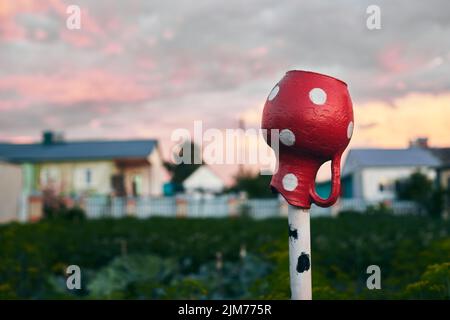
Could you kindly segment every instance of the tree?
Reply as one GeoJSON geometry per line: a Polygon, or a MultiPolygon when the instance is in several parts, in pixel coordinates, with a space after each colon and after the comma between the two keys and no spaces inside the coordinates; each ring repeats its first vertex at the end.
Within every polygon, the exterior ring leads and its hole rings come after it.
{"type": "Polygon", "coordinates": [[[409,177],[405,179],[397,180],[396,185],[396,192],[398,200],[407,200],[416,202],[428,215],[435,217],[440,217],[442,214],[444,203],[444,190],[440,187],[435,186],[434,182],[421,172],[415,172],[409,177]]]}
{"type": "Polygon", "coordinates": [[[171,182],[174,185],[175,191],[183,191],[182,182],[188,177],[196,170],[203,165],[203,161],[200,148],[194,143],[190,141],[186,141],[179,146],[179,151],[174,154],[174,158],[178,160],[185,160],[178,164],[167,162],[164,164],[167,170],[172,173],[172,177],[171,182]]]}
{"type": "Polygon", "coordinates": [[[235,177],[235,182],[234,186],[229,190],[233,192],[242,191],[246,192],[249,198],[267,198],[276,197],[276,194],[272,192],[269,186],[272,176],[266,175],[255,174],[250,171],[244,171],[235,177]]]}

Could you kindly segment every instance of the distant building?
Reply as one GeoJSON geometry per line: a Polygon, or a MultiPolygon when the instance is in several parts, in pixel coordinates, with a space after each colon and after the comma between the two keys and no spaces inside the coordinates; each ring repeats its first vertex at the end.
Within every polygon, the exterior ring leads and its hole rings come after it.
{"type": "Polygon", "coordinates": [[[369,201],[376,201],[391,200],[395,198],[396,193],[395,186],[395,182],[400,179],[409,177],[414,172],[419,171],[434,180],[436,177],[436,170],[440,167],[441,161],[432,153],[430,149],[420,146],[412,146],[406,149],[352,149],[347,156],[343,170],[342,177],[342,183],[343,187],[342,194],[342,198],[352,198],[361,199],[369,201]]]}
{"type": "MultiPolygon", "coordinates": [[[[52,189],[58,194],[69,196],[90,195],[141,196],[158,196],[162,194],[164,181],[166,175],[161,154],[156,140],[93,141],[64,141],[61,136],[50,132],[44,132],[42,143],[26,144],[20,144],[0,143],[0,157],[9,164],[0,166],[1,176],[4,181],[5,174],[16,176],[18,175],[8,173],[20,167],[22,194],[31,195],[46,189],[52,189]]],[[[8,185],[1,184],[0,191],[3,194],[8,191],[8,185]]],[[[11,203],[19,200],[13,198],[8,198],[11,203]]]]}
{"type": "Polygon", "coordinates": [[[183,181],[183,187],[185,192],[189,194],[198,193],[198,192],[203,193],[215,194],[223,191],[225,187],[225,182],[206,165],[203,165],[198,168],[190,175],[183,181]]]}

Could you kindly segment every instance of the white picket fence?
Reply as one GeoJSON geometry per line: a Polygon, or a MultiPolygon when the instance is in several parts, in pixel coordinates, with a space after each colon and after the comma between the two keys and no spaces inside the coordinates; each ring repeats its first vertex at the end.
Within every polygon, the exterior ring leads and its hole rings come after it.
{"type": "MultiPolygon", "coordinates": [[[[365,201],[358,199],[341,199],[337,205],[337,208],[338,212],[343,211],[354,211],[363,212],[367,210],[370,206],[375,207],[380,206],[380,202],[372,201],[365,201]]],[[[415,202],[409,201],[405,201],[392,200],[384,202],[384,205],[391,210],[397,215],[412,214],[419,214],[421,210],[415,202]]]]}
{"type": "Polygon", "coordinates": [[[176,203],[173,198],[169,197],[155,198],[142,197],[144,198],[138,198],[136,204],[136,216],[140,218],[146,218],[151,216],[155,216],[170,217],[175,215],[176,211],[176,203]]]}
{"type": "MultiPolygon", "coordinates": [[[[94,218],[111,217],[118,218],[128,216],[134,216],[140,218],[145,218],[157,216],[168,217],[191,217],[195,218],[208,217],[222,217],[242,215],[247,215],[256,219],[260,219],[287,215],[287,204],[284,199],[238,199],[232,196],[222,196],[207,198],[196,198],[184,196],[182,197],[168,197],[152,198],[148,197],[134,198],[119,198],[97,197],[85,198],[82,204],[88,218],[94,218]]],[[[334,216],[343,211],[355,211],[364,212],[371,206],[376,206],[380,203],[373,202],[369,202],[357,199],[341,199],[338,203],[329,208],[321,208],[313,205],[311,209],[311,217],[326,216],[334,216]]],[[[420,211],[415,203],[404,201],[392,201],[386,205],[396,214],[416,214],[420,211]]]]}

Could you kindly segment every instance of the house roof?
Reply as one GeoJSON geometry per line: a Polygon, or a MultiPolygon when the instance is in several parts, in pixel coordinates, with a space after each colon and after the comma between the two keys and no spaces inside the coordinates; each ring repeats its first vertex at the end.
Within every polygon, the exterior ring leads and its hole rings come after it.
{"type": "Polygon", "coordinates": [[[61,142],[53,143],[48,145],[40,143],[32,144],[20,144],[0,143],[0,158],[13,162],[38,162],[53,161],[76,160],[122,159],[139,158],[146,158],[153,150],[157,144],[157,140],[128,140],[126,141],[89,141],[67,142],[61,142]]]}
{"type": "Polygon", "coordinates": [[[440,159],[442,167],[450,167],[450,148],[433,148],[429,150],[433,153],[433,155],[440,159]]]}
{"type": "Polygon", "coordinates": [[[351,149],[346,160],[343,172],[343,175],[353,172],[355,169],[363,167],[394,167],[405,166],[407,167],[418,166],[437,167],[441,165],[441,160],[432,153],[430,149],[415,147],[404,149],[351,149]]]}

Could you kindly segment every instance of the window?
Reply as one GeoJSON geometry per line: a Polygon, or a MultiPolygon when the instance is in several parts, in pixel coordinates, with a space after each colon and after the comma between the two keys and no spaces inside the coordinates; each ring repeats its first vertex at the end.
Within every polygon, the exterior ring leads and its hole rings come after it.
{"type": "Polygon", "coordinates": [[[59,172],[57,168],[53,167],[50,167],[42,169],[40,179],[41,184],[45,186],[50,184],[57,183],[59,180],[59,172]]]}
{"type": "Polygon", "coordinates": [[[142,176],[140,175],[134,175],[133,178],[132,186],[132,190],[133,196],[138,196],[142,195],[142,183],[143,185],[142,176]]]}
{"type": "Polygon", "coordinates": [[[92,182],[92,173],[91,169],[86,169],[85,172],[85,184],[88,186],[90,186],[92,182]]]}
{"type": "Polygon", "coordinates": [[[384,181],[379,183],[378,188],[380,192],[393,192],[397,189],[396,188],[395,182],[391,181],[384,181]]]}

